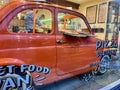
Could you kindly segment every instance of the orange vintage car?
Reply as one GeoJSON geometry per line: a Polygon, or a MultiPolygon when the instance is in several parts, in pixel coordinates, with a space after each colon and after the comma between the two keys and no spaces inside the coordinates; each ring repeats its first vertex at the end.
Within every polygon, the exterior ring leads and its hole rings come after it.
{"type": "Polygon", "coordinates": [[[19,82],[18,84],[17,82],[17,87],[13,84],[12,79],[8,78],[9,77],[15,78],[19,81],[21,80],[24,82],[21,86],[22,90],[26,90],[25,87],[24,83],[28,85],[27,79],[30,76],[25,76],[28,77],[24,80],[22,79],[18,79],[19,75],[23,77],[24,77],[25,73],[29,74],[32,78],[33,81],[35,85],[41,85],[50,83],[66,78],[79,74],[82,74],[96,69],[98,72],[103,73],[107,70],[102,68],[97,64],[95,64],[95,63],[100,61],[100,57],[96,57],[96,40],[97,40],[92,32],[89,24],[84,15],[75,11],[59,6],[44,3],[32,2],[23,1],[19,0],[21,1],[13,1],[3,7],[0,11],[0,66],[0,79],[3,80],[3,79],[8,81],[4,82],[0,81],[0,87],[1,89],[10,88],[20,88],[19,82]],[[12,85],[8,87],[9,86],[3,86],[8,83],[6,82],[12,82],[12,85]]]}

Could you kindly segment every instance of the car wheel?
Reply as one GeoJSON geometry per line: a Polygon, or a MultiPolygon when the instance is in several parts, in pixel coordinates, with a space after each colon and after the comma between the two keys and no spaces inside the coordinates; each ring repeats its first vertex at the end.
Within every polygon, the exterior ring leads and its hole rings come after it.
{"type": "Polygon", "coordinates": [[[96,71],[96,74],[100,74],[100,75],[105,73],[107,70],[108,65],[109,67],[110,61],[110,56],[106,55],[102,57],[100,61],[100,65],[99,63],[98,67],[96,71]]]}
{"type": "Polygon", "coordinates": [[[33,82],[29,72],[21,73],[17,72],[19,73],[15,73],[13,74],[7,73],[3,76],[0,76],[0,81],[1,79],[2,83],[5,83],[0,86],[0,90],[4,90],[2,89],[8,90],[34,90],[33,82]],[[7,89],[6,89],[5,82],[7,82],[8,78],[10,79],[8,80],[12,80],[14,81],[9,81],[9,84],[6,84],[7,85],[7,89]],[[28,83],[27,79],[26,75],[27,76],[29,76],[29,84],[26,84],[27,81],[28,83]],[[22,85],[18,86],[18,84],[19,83],[22,85]],[[14,86],[15,85],[14,89],[12,86],[13,85],[14,86]]]}

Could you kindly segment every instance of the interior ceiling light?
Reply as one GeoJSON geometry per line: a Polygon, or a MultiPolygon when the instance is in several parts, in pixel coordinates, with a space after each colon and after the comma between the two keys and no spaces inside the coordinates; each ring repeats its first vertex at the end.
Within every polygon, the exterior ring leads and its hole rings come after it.
{"type": "Polygon", "coordinates": [[[5,1],[1,1],[2,5],[4,2],[5,1]]]}

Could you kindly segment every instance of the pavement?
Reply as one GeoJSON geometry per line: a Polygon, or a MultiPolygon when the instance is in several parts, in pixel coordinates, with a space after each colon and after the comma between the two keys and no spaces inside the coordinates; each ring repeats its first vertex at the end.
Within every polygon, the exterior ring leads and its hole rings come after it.
{"type": "Polygon", "coordinates": [[[73,76],[75,77],[68,78],[54,83],[47,85],[43,87],[36,87],[36,90],[98,90],[116,81],[120,79],[120,67],[119,69],[120,65],[120,60],[116,60],[113,62],[113,66],[116,65],[117,65],[118,68],[114,67],[116,68],[112,68],[108,69],[108,70],[105,74],[101,75],[97,75],[91,76],[90,76],[89,72],[88,74],[73,76]],[[85,76],[89,76],[90,78],[86,80],[85,76]]]}

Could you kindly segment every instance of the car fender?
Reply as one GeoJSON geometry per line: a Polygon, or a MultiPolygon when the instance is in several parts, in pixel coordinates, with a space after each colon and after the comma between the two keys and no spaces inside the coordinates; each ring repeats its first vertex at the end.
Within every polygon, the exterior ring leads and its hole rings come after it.
{"type": "Polygon", "coordinates": [[[0,66],[13,65],[20,66],[21,64],[25,64],[25,62],[21,61],[23,60],[12,58],[0,58],[0,66]]]}

